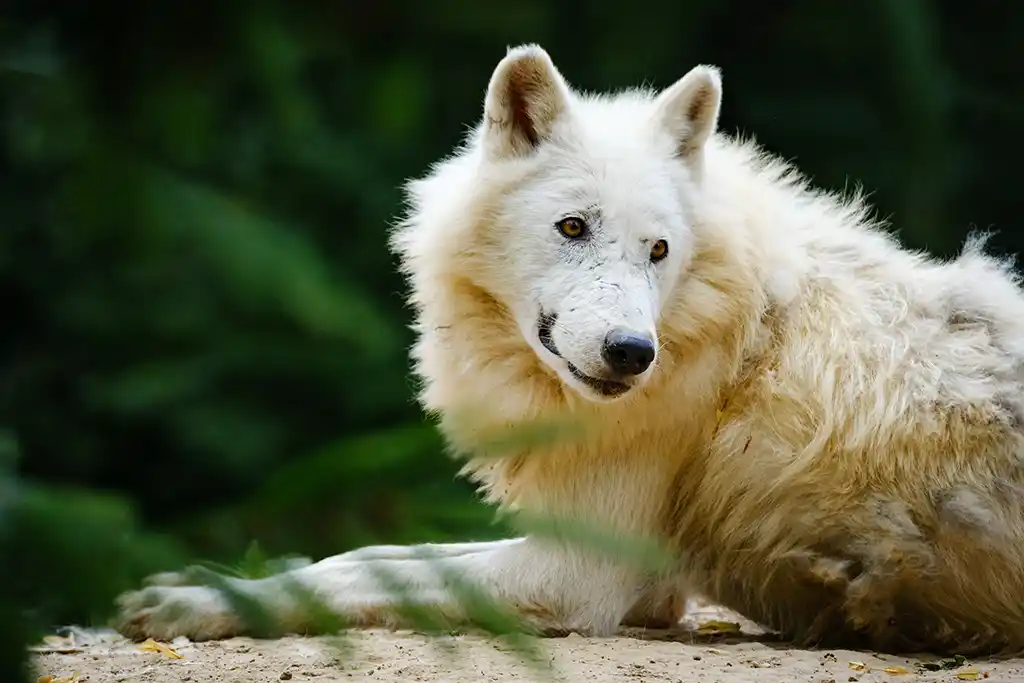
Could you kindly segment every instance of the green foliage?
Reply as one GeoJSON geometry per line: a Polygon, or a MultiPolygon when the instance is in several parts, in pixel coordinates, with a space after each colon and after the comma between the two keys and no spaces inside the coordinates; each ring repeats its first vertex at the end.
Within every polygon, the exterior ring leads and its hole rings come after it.
{"type": "MultiPolygon", "coordinates": [[[[313,4],[265,0],[255,3],[10,3],[0,21],[0,252],[5,334],[0,335],[0,442],[0,629],[0,680],[14,680],[24,640],[57,623],[101,618],[115,593],[149,570],[175,568],[195,557],[233,564],[257,538],[240,572],[276,571],[266,558],[291,553],[320,557],[379,540],[395,543],[503,535],[465,483],[452,481],[457,468],[414,403],[405,350],[411,341],[402,284],[385,244],[387,226],[401,211],[399,185],[449,150],[479,111],[483,86],[508,43],[541,41],[573,82],[590,90],[668,84],[698,61],[722,65],[727,85],[722,127],[752,134],[833,190],[860,180],[910,245],[949,255],[972,226],[1002,228],[995,245],[1016,252],[1024,238],[1004,227],[1020,220],[1013,161],[1021,157],[1024,92],[1015,67],[1024,6],[991,7],[946,1],[844,3],[666,2],[641,10],[602,0],[584,5],[527,1],[504,11],[469,1],[313,4]]],[[[510,448],[554,436],[544,427],[510,448]]]]}
{"type": "Polygon", "coordinates": [[[13,441],[0,439],[0,556],[3,560],[3,579],[0,583],[0,670],[3,680],[18,681],[25,656],[24,644],[37,639],[54,623],[103,621],[115,596],[158,568],[181,561],[181,550],[168,539],[140,532],[130,508],[122,499],[89,491],[31,485],[13,476],[13,441]]]}

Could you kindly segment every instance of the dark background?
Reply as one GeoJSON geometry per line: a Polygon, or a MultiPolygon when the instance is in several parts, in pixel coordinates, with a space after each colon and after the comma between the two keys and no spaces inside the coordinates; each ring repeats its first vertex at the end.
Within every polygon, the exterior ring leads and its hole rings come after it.
{"type": "Polygon", "coordinates": [[[243,3],[20,2],[0,8],[0,303],[0,622],[14,644],[43,626],[102,618],[114,594],[148,571],[199,557],[234,562],[255,539],[267,554],[299,553],[318,558],[371,542],[402,542],[502,535],[467,484],[452,480],[456,467],[415,404],[406,350],[411,341],[401,281],[385,244],[387,225],[401,213],[401,183],[450,150],[479,115],[488,77],[508,45],[539,41],[574,86],[596,90],[670,84],[698,62],[718,64],[724,73],[723,130],[752,135],[831,190],[863,185],[907,245],[948,257],[971,229],[996,229],[995,248],[1016,253],[1022,245],[1019,160],[1024,156],[1024,3],[908,0],[699,0],[625,3],[613,0],[488,4],[479,0],[290,2],[269,0],[243,3]]]}

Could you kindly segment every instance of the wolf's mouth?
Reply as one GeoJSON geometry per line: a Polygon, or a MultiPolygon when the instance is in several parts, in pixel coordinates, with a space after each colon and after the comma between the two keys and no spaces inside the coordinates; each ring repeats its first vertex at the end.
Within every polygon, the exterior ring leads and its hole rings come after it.
{"type": "Polygon", "coordinates": [[[621,395],[628,391],[630,387],[623,383],[598,378],[583,374],[572,363],[567,361],[567,365],[570,372],[574,377],[604,396],[612,397],[621,395]]]}
{"type": "Polygon", "coordinates": [[[552,330],[558,315],[551,313],[541,313],[538,320],[538,337],[543,347],[549,351],[554,355],[561,358],[561,356],[554,342],[552,335],[552,330]]]}
{"type": "Polygon", "coordinates": [[[553,313],[542,313],[538,320],[538,337],[542,346],[556,356],[565,360],[571,374],[578,380],[604,396],[613,397],[623,394],[629,390],[630,386],[621,382],[593,377],[583,373],[568,360],[563,358],[553,340],[552,329],[558,316],[553,313]]]}

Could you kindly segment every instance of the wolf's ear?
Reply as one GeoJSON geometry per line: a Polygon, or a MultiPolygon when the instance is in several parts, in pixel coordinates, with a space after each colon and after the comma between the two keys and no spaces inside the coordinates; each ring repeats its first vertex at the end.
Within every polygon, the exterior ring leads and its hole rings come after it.
{"type": "Polygon", "coordinates": [[[658,122],[676,141],[678,156],[687,160],[700,150],[716,130],[722,95],[722,84],[720,72],[716,67],[702,65],[694,68],[658,96],[656,102],[656,115],[658,122]]]}
{"type": "Polygon", "coordinates": [[[487,153],[494,158],[505,158],[528,155],[551,134],[556,122],[565,114],[569,101],[569,88],[545,50],[535,45],[524,45],[509,50],[506,56],[498,63],[491,77],[484,105],[483,140],[487,153]]]}

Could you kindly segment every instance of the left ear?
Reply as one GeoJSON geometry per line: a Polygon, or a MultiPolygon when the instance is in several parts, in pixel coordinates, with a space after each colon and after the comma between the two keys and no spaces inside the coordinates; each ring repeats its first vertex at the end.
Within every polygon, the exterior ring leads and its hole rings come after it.
{"type": "Polygon", "coordinates": [[[675,141],[678,157],[688,159],[698,155],[708,140],[716,130],[722,95],[722,84],[720,72],[716,67],[703,65],[694,68],[658,96],[655,102],[656,121],[675,141]]]}

